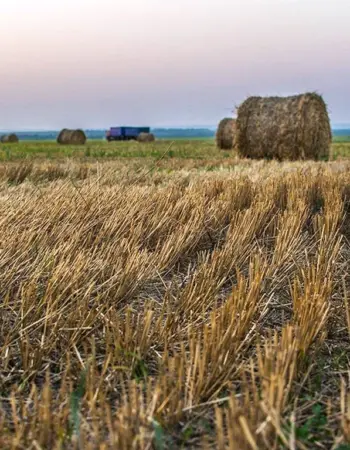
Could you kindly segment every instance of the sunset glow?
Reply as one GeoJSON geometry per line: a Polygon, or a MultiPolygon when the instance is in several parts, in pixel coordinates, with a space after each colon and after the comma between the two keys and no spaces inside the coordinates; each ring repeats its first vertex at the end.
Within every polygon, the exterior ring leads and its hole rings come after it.
{"type": "Polygon", "coordinates": [[[281,95],[312,90],[322,93],[329,106],[333,122],[350,122],[350,109],[347,103],[350,96],[350,32],[350,2],[346,0],[180,0],[173,2],[166,0],[130,0],[126,2],[107,0],[12,0],[1,4],[0,129],[48,129],[66,126],[90,128],[103,127],[116,123],[144,124],[154,126],[195,126],[215,124],[221,117],[231,114],[231,110],[248,95],[281,95]]]}

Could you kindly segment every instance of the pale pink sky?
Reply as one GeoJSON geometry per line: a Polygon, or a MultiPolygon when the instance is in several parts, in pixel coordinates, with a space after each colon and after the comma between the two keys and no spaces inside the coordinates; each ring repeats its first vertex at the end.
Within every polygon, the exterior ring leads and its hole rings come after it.
{"type": "Polygon", "coordinates": [[[54,129],[62,127],[104,128],[114,124],[128,124],[158,126],[213,125],[249,95],[286,95],[313,89],[323,94],[329,106],[333,122],[350,122],[350,0],[129,0],[124,2],[119,0],[2,0],[0,8],[0,129],[54,129]]]}

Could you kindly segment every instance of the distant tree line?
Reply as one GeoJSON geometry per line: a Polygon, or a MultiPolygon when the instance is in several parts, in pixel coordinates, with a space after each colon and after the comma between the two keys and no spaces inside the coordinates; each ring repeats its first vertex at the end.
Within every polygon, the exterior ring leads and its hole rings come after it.
{"type": "MultiPolygon", "coordinates": [[[[151,130],[157,139],[200,139],[213,138],[215,135],[215,130],[207,128],[155,128],[151,130]]],[[[15,132],[20,140],[38,141],[43,140],[56,140],[59,133],[58,129],[50,131],[17,132],[15,132]]],[[[88,139],[94,139],[98,140],[105,139],[105,130],[101,129],[92,130],[84,130],[88,139]]],[[[337,129],[333,131],[333,137],[343,140],[349,138],[350,140],[350,129],[337,129]]],[[[4,132],[0,132],[0,134],[6,134],[5,130],[4,132]]]]}
{"type": "MultiPolygon", "coordinates": [[[[185,139],[196,138],[209,138],[214,137],[215,131],[213,130],[203,128],[201,129],[193,129],[195,128],[184,129],[176,128],[172,129],[156,128],[151,130],[155,137],[161,139],[172,139],[181,138],[185,139]]],[[[56,140],[59,133],[58,129],[50,131],[44,131],[22,132],[16,132],[20,140],[29,140],[33,141],[48,140],[56,140]]],[[[105,130],[101,129],[94,130],[84,130],[88,139],[94,139],[99,140],[105,138],[105,130]]]]}

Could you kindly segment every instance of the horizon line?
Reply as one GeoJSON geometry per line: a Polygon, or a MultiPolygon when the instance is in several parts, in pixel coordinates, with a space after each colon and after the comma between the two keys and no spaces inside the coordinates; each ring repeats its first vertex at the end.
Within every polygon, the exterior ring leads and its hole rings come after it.
{"type": "MultiPolygon", "coordinates": [[[[190,126],[150,126],[150,128],[154,130],[158,129],[165,130],[169,129],[176,130],[186,130],[190,129],[201,130],[205,129],[208,130],[215,130],[218,126],[212,125],[193,126],[189,125],[190,126]]],[[[22,133],[26,132],[30,133],[37,132],[55,132],[60,130],[63,128],[59,127],[57,128],[17,128],[19,129],[14,128],[0,129],[0,133],[7,132],[17,132],[22,133]]],[[[331,128],[337,130],[346,129],[350,128],[350,122],[346,122],[342,123],[338,122],[333,124],[331,122],[331,128]]],[[[107,130],[110,128],[100,127],[76,127],[82,129],[85,131],[98,131],[107,130]]]]}

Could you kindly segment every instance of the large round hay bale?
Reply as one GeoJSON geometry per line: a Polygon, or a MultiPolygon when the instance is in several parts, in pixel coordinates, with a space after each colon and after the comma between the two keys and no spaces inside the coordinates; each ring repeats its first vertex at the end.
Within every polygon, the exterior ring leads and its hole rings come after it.
{"type": "Polygon", "coordinates": [[[155,141],[155,136],[153,135],[155,134],[142,132],[138,135],[137,140],[139,142],[145,143],[147,142],[151,142],[155,141]]]}
{"type": "Polygon", "coordinates": [[[314,93],[308,93],[300,95],[285,97],[250,97],[238,107],[236,126],[236,146],[239,153],[242,157],[253,158],[260,158],[284,160],[311,159],[317,160],[322,159],[327,159],[329,155],[332,136],[329,118],[326,105],[322,97],[314,93]]]}
{"type": "Polygon", "coordinates": [[[216,136],[216,144],[219,149],[228,150],[234,148],[235,139],[236,121],[231,118],[225,118],[220,121],[217,129],[216,136]]]}
{"type": "Polygon", "coordinates": [[[86,138],[85,132],[79,129],[75,130],[63,129],[59,134],[57,138],[57,142],[60,144],[67,145],[84,145],[86,142],[86,138]]]}
{"type": "Polygon", "coordinates": [[[7,135],[5,135],[0,138],[1,142],[4,143],[18,143],[19,141],[19,139],[17,135],[13,133],[7,135]]]}

